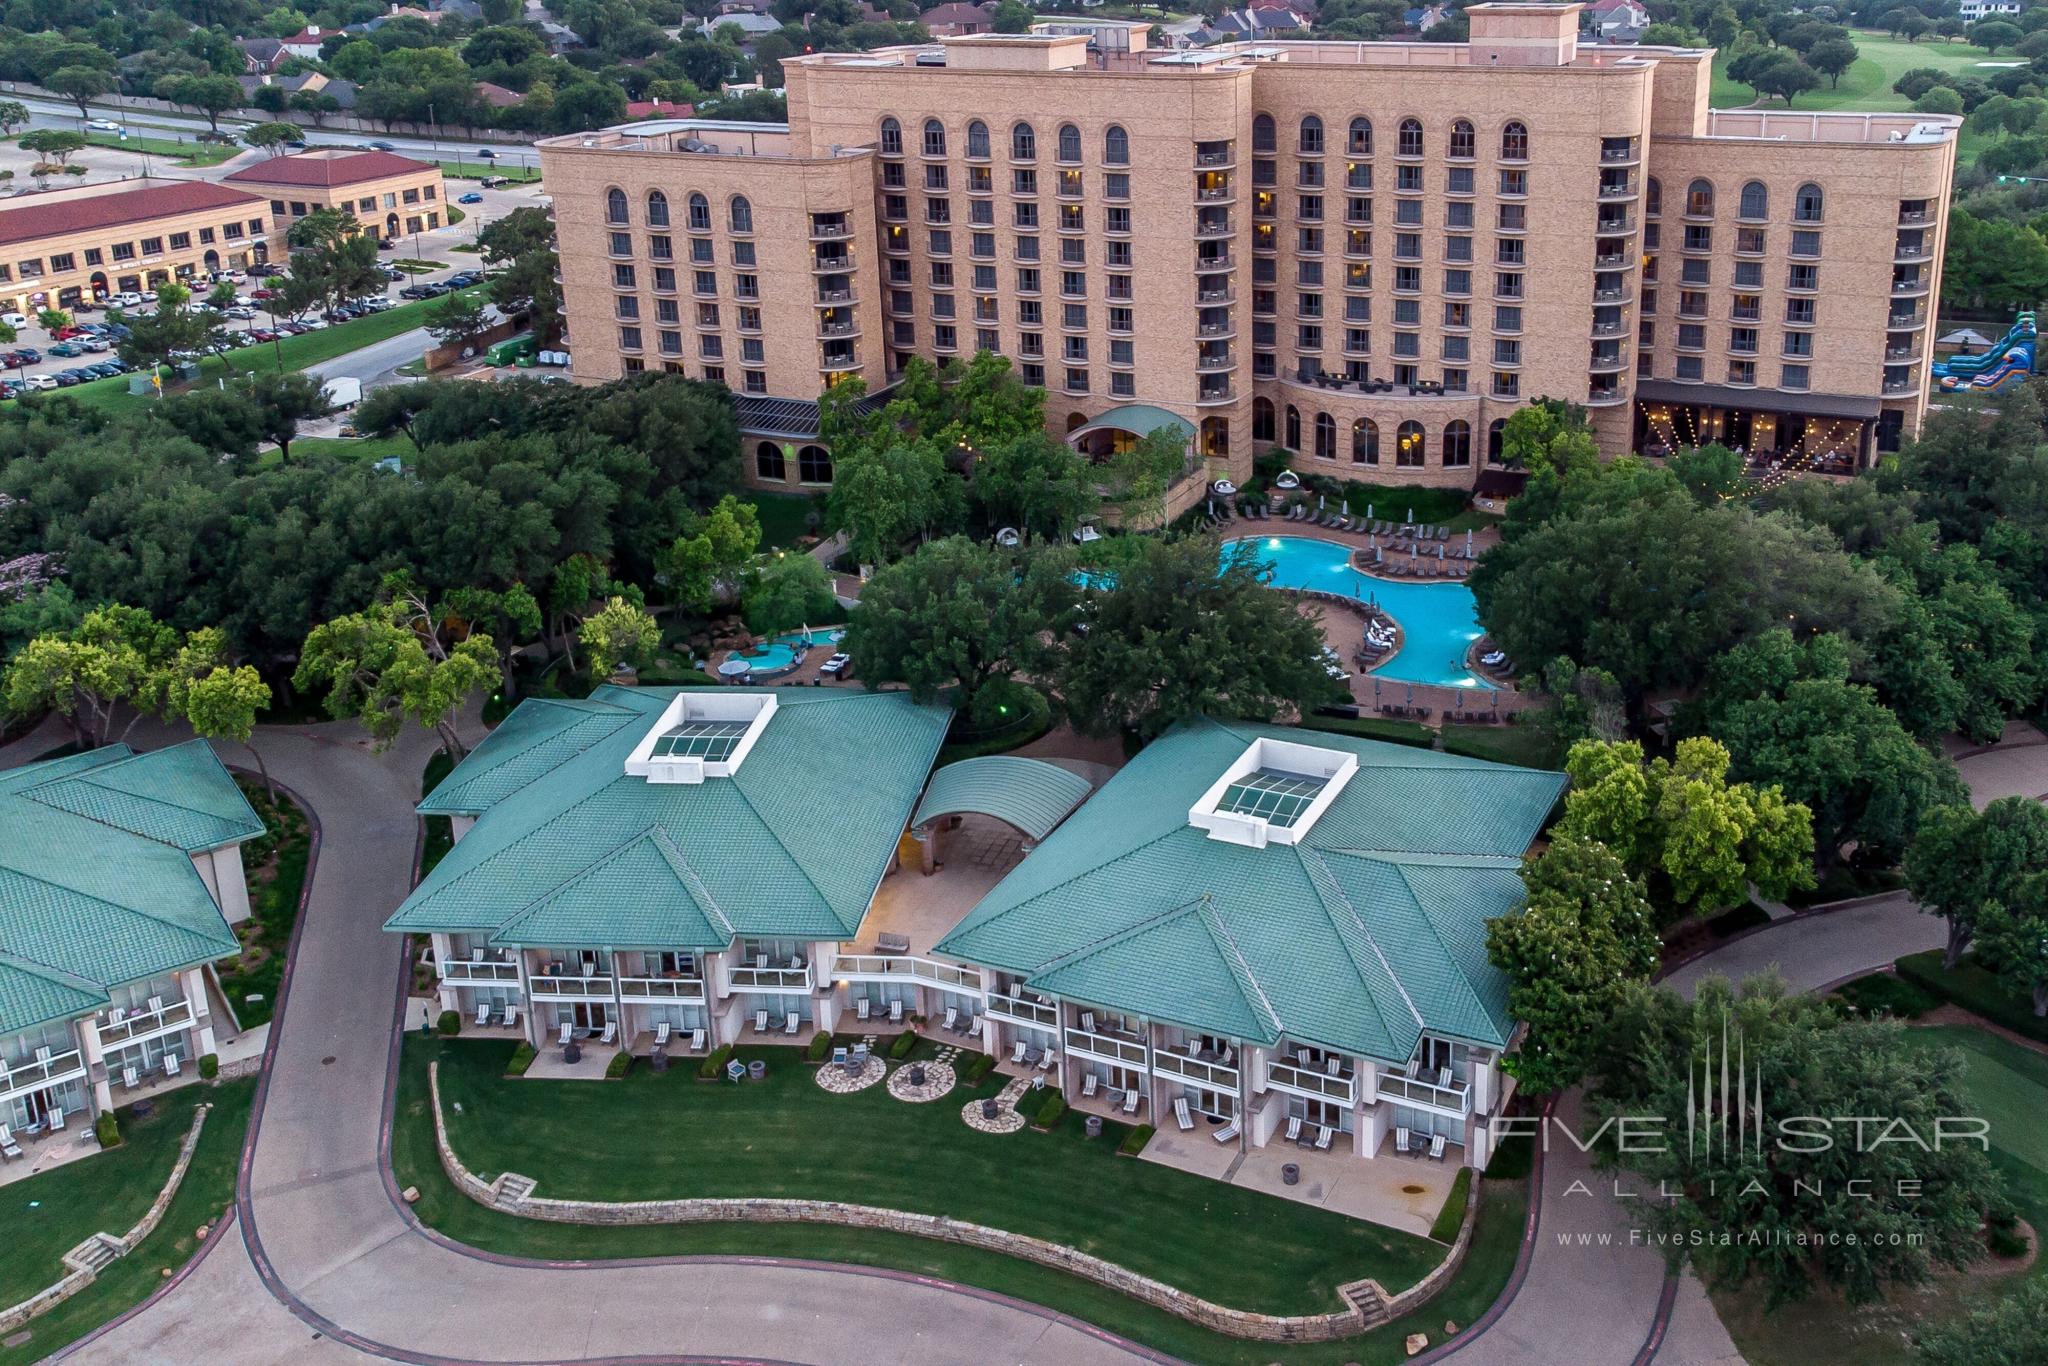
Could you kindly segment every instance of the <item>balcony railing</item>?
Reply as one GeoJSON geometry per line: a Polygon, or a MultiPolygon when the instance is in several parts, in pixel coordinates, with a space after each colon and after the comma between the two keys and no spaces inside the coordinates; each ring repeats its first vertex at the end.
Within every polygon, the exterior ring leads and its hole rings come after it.
{"type": "Polygon", "coordinates": [[[1059,1011],[1055,1005],[1039,1003],[1017,995],[1008,995],[993,991],[987,996],[986,1013],[996,1018],[1041,1029],[1057,1028],[1059,1011]]]}
{"type": "Polygon", "coordinates": [[[1471,1112],[1471,1099],[1469,1083],[1456,1083],[1448,1087],[1394,1073],[1380,1075],[1377,1086],[1380,1097],[1462,1114],[1471,1112]]]}
{"type": "Polygon", "coordinates": [[[519,976],[517,964],[497,959],[479,961],[471,959],[450,959],[439,964],[439,977],[442,982],[450,985],[516,983],[519,976]]]}
{"type": "Polygon", "coordinates": [[[1902,210],[1897,221],[1902,225],[1921,225],[1930,223],[1934,220],[1931,211],[1923,210],[1902,210]]]}
{"type": "Polygon", "coordinates": [[[748,989],[807,993],[814,987],[810,967],[735,966],[729,973],[729,984],[735,989],[748,989]]]}
{"type": "Polygon", "coordinates": [[[1239,1088],[1239,1072],[1236,1066],[1215,1062],[1209,1062],[1161,1049],[1154,1052],[1152,1065],[1154,1074],[1179,1077],[1207,1089],[1234,1092],[1239,1088]]]}
{"type": "Polygon", "coordinates": [[[1342,1072],[1333,1076],[1324,1071],[1271,1060],[1267,1066],[1267,1081],[1270,1086],[1314,1098],[1337,1100],[1347,1104],[1356,1098],[1356,1074],[1342,1072]]]}
{"type": "Polygon", "coordinates": [[[1883,382],[1882,391],[1885,395],[1907,395],[1916,392],[1919,386],[1917,379],[1888,379],[1883,382]]]}
{"type": "Polygon", "coordinates": [[[894,981],[910,979],[952,990],[981,994],[982,980],[979,970],[931,959],[908,955],[841,955],[835,955],[830,974],[833,979],[851,981],[894,981]]]}
{"type": "Polygon", "coordinates": [[[95,1018],[94,1022],[102,1047],[120,1046],[184,1028],[191,1024],[193,1017],[190,1001],[179,999],[168,1002],[153,1010],[129,1011],[116,1021],[112,1011],[95,1018]]]}
{"type": "Polygon", "coordinates": [[[621,996],[628,999],[702,1001],[706,995],[704,979],[693,977],[621,977],[619,983],[621,996]]]}
{"type": "Polygon", "coordinates": [[[1142,1040],[1092,1031],[1070,1026],[1065,1029],[1066,1049],[1068,1053],[1089,1056],[1123,1066],[1145,1069],[1148,1065],[1149,1048],[1142,1040]]]}
{"type": "Polygon", "coordinates": [[[529,995],[535,999],[578,1000],[611,1000],[614,994],[613,978],[608,974],[536,974],[529,978],[529,995]]]}
{"type": "Polygon", "coordinates": [[[73,1049],[47,1057],[23,1061],[10,1066],[0,1064],[0,1102],[66,1080],[75,1075],[82,1075],[85,1071],[81,1050],[73,1049]]]}
{"type": "Polygon", "coordinates": [[[1208,168],[1225,167],[1232,165],[1234,161],[1234,153],[1227,151],[1196,152],[1193,163],[1198,167],[1208,168]]]}
{"type": "Polygon", "coordinates": [[[1223,271],[1233,269],[1236,263],[1230,254],[1225,253],[1204,257],[1198,257],[1196,268],[1198,272],[1223,271]]]}
{"type": "Polygon", "coordinates": [[[844,239],[852,236],[852,228],[844,224],[813,224],[810,235],[814,239],[844,239]]]}

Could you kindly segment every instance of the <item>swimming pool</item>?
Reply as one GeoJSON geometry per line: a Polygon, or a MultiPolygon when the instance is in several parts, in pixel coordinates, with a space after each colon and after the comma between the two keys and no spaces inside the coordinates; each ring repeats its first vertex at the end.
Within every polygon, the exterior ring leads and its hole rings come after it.
{"type": "Polygon", "coordinates": [[[1372,677],[1434,686],[1483,688],[1496,686],[1472,673],[1464,662],[1470,646],[1483,635],[1470,589],[1459,583],[1422,583],[1371,578],[1351,567],[1349,547],[1313,538],[1277,536],[1243,538],[1226,542],[1226,547],[1251,546],[1260,561],[1270,567],[1269,580],[1275,587],[1340,594],[1376,603],[1397,621],[1403,632],[1403,647],[1376,670],[1372,677]]]}
{"type": "Polygon", "coordinates": [[[838,644],[846,634],[842,627],[812,629],[808,634],[799,631],[772,638],[752,652],[730,652],[727,659],[745,659],[755,675],[772,676],[795,669],[807,648],[838,644]]]}

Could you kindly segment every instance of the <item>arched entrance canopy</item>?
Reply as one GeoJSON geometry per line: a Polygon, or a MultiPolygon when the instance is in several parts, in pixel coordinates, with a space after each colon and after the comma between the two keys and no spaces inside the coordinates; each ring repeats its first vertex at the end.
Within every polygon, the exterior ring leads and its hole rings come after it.
{"type": "Polygon", "coordinates": [[[1088,780],[1053,763],[1015,756],[986,756],[958,761],[936,770],[913,818],[913,826],[920,828],[945,817],[979,813],[1008,824],[1034,842],[1041,840],[1085,800],[1092,789],[1088,780]]]}
{"type": "Polygon", "coordinates": [[[1066,437],[1070,445],[1085,449],[1084,440],[1097,432],[1121,434],[1131,440],[1141,438],[1162,427],[1172,428],[1186,438],[1193,438],[1197,428],[1188,420],[1160,407],[1144,404],[1126,404],[1110,409],[1098,417],[1067,432],[1066,437]]]}

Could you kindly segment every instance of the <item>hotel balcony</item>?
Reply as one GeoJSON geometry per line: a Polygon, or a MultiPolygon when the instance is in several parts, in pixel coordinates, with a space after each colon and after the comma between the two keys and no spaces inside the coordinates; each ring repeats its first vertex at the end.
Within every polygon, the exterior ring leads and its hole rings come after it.
{"type": "Polygon", "coordinates": [[[585,1001],[608,1002],[614,999],[614,979],[609,972],[581,971],[537,972],[528,977],[528,996],[537,1003],[545,1001],[570,1002],[585,1001]]]}
{"type": "Polygon", "coordinates": [[[816,301],[819,305],[829,305],[849,303],[853,300],[853,292],[848,288],[821,287],[817,292],[816,301]]]}
{"type": "Polygon", "coordinates": [[[854,260],[851,254],[845,253],[828,254],[820,252],[813,263],[812,272],[816,274],[849,272],[855,268],[854,260]]]}
{"type": "Polygon", "coordinates": [[[1233,401],[1235,397],[1234,389],[1226,379],[1220,380],[1205,378],[1198,391],[1197,405],[1221,404],[1233,401]]]}
{"type": "Polygon", "coordinates": [[[1200,144],[1194,154],[1193,163],[1197,169],[1212,170],[1234,166],[1234,151],[1227,145],[1220,147],[1213,144],[1200,144]]]}
{"type": "Polygon", "coordinates": [[[984,989],[980,970],[919,956],[900,954],[835,954],[828,974],[835,983],[912,981],[952,991],[981,995],[984,989]]]}
{"type": "Polygon", "coordinates": [[[620,995],[627,1003],[669,1001],[703,1002],[706,997],[705,983],[702,977],[677,973],[655,975],[623,976],[619,978],[620,995]]]}
{"type": "Polygon", "coordinates": [[[1050,1002],[1031,999],[1019,993],[1014,995],[991,990],[986,999],[986,1014],[998,1020],[1043,1030],[1052,1030],[1058,1027],[1058,1007],[1050,1002]]]}
{"type": "Polygon", "coordinates": [[[438,978],[443,984],[453,986],[468,986],[516,984],[519,978],[518,966],[511,950],[474,949],[468,958],[450,958],[437,963],[438,978]]]}
{"type": "Polygon", "coordinates": [[[753,963],[731,968],[728,975],[729,986],[735,991],[770,991],[788,993],[808,994],[815,986],[810,966],[796,959],[778,965],[764,955],[753,963]]]}
{"type": "Polygon", "coordinates": [[[1882,383],[1882,393],[1887,396],[1905,396],[1917,393],[1920,386],[1919,379],[1911,376],[1901,378],[1888,376],[1882,383]]]}
{"type": "Polygon", "coordinates": [[[1234,1062],[1226,1063],[1211,1056],[1183,1054],[1161,1046],[1152,1054],[1152,1071],[1155,1076],[1177,1079],[1204,1089],[1235,1095],[1240,1085],[1240,1072],[1234,1062]]]}
{"type": "Polygon", "coordinates": [[[42,1048],[35,1058],[10,1065],[0,1062],[0,1104],[23,1094],[67,1081],[86,1072],[81,1051],[74,1049],[58,1052],[42,1048]]]}
{"type": "Polygon", "coordinates": [[[103,1050],[135,1043],[189,1027],[194,1021],[190,1001],[178,999],[166,1002],[154,999],[146,1009],[129,1011],[111,1010],[95,1017],[93,1023],[103,1050]]]}
{"type": "Polygon", "coordinates": [[[1311,1066],[1297,1062],[1269,1060],[1266,1067],[1266,1084],[1271,1088],[1314,1099],[1334,1101],[1348,1107],[1358,1096],[1356,1072],[1349,1060],[1331,1057],[1318,1065],[1311,1066]]]}
{"type": "Polygon", "coordinates": [[[1197,272],[1222,272],[1234,269],[1236,264],[1234,257],[1228,252],[1205,256],[1198,256],[1196,266],[1197,272]]]}
{"type": "Polygon", "coordinates": [[[1197,239],[1221,239],[1230,237],[1234,231],[1232,221],[1226,213],[1210,217],[1206,217],[1198,221],[1195,227],[1194,234],[1197,239]]]}
{"type": "Polygon", "coordinates": [[[1196,369],[1200,372],[1214,372],[1225,371],[1235,367],[1236,361],[1234,356],[1227,347],[1216,353],[1206,353],[1198,355],[1196,369]]]}
{"type": "Polygon", "coordinates": [[[1625,176],[1614,180],[1603,179],[1598,188],[1598,201],[1604,203],[1623,202],[1635,199],[1640,191],[1633,177],[1625,176]]]}
{"type": "Polygon", "coordinates": [[[822,338],[840,338],[858,336],[860,331],[857,321],[851,320],[826,320],[820,319],[817,330],[817,335],[822,338]]]}
{"type": "Polygon", "coordinates": [[[810,236],[813,241],[826,241],[850,238],[854,234],[851,226],[845,223],[818,223],[814,222],[810,231],[810,236]]]}
{"type": "Polygon", "coordinates": [[[1447,1086],[1415,1076],[1392,1071],[1382,1071],[1375,1080],[1378,1098],[1460,1115],[1470,1114],[1472,1107],[1470,1082],[1453,1082],[1447,1086]]]}
{"type": "Polygon", "coordinates": [[[1902,226],[1928,225],[1934,221],[1934,214],[1929,210],[1901,210],[1897,222],[1902,226]]]}
{"type": "Polygon", "coordinates": [[[1151,1052],[1148,1042],[1134,1035],[1091,1030],[1069,1025],[1064,1031],[1065,1050],[1069,1056],[1084,1057],[1142,1071],[1149,1069],[1151,1052]]]}

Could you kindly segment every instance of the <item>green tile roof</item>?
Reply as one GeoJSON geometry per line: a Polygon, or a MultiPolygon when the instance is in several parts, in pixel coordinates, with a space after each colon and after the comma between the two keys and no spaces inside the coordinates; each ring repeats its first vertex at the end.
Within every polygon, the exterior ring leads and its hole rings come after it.
{"type": "Polygon", "coordinates": [[[1519,859],[1566,785],[1564,776],[1350,737],[1255,724],[1201,720],[1179,727],[1144,750],[1017,867],[936,948],[940,953],[1022,975],[1041,991],[1207,1031],[1270,1043],[1281,1035],[1395,1063],[1409,1058],[1422,1031],[1502,1047],[1511,1033],[1504,978],[1485,960],[1484,922],[1521,904],[1519,859]],[[1213,839],[1188,823],[1188,811],[1254,739],[1270,737],[1356,755],[1360,769],[1297,844],[1256,848],[1213,839]]]}
{"type": "Polygon", "coordinates": [[[260,835],[262,826],[208,745],[195,741],[140,755],[121,744],[0,773],[0,1035],[106,1005],[109,987],[232,954],[240,946],[192,863],[191,855],[260,835]]]}
{"type": "Polygon", "coordinates": [[[442,782],[421,812],[477,815],[476,824],[385,924],[391,931],[489,933],[499,945],[723,947],[735,934],[836,940],[854,935],[894,850],[951,718],[946,708],[915,705],[906,694],[830,689],[771,689],[778,708],[735,775],[694,784],[660,784],[624,774],[623,763],[679,691],[730,694],[735,690],[607,686],[585,701],[527,700],[442,782]]]}
{"type": "Polygon", "coordinates": [[[985,756],[958,761],[936,770],[912,823],[921,826],[942,816],[977,812],[1004,821],[1033,840],[1040,840],[1086,799],[1092,787],[1085,778],[1056,764],[1014,756],[985,756]]]}

